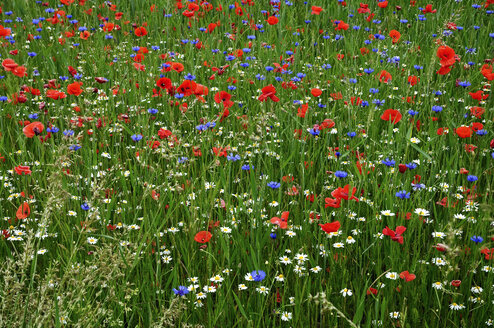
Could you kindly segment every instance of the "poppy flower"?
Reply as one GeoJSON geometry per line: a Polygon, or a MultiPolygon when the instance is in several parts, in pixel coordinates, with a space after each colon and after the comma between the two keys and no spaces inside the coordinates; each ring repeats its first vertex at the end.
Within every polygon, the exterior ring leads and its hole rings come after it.
{"type": "Polygon", "coordinates": [[[215,94],[214,99],[217,104],[221,103],[227,108],[231,107],[234,103],[231,101],[230,100],[232,96],[228,92],[224,91],[219,91],[219,92],[215,94]]]}
{"type": "Polygon", "coordinates": [[[335,208],[339,208],[341,203],[341,199],[339,198],[334,199],[327,197],[329,198],[325,198],[325,208],[330,207],[335,208]]]}
{"type": "Polygon", "coordinates": [[[341,226],[339,221],[334,221],[334,222],[322,224],[319,224],[319,225],[322,229],[324,232],[329,233],[337,232],[341,226]]]}
{"type": "Polygon", "coordinates": [[[200,231],[195,235],[194,240],[199,243],[205,243],[209,242],[212,237],[212,234],[208,231],[200,231]]]}
{"type": "Polygon", "coordinates": [[[16,68],[12,70],[12,73],[17,76],[20,77],[22,77],[27,76],[26,67],[22,66],[17,66],[16,68]]]}
{"type": "Polygon", "coordinates": [[[475,106],[470,108],[471,115],[477,117],[475,118],[481,119],[482,115],[485,113],[485,109],[481,107],[477,107],[475,106]]]}
{"type": "Polygon", "coordinates": [[[4,28],[1,24],[0,26],[0,37],[5,38],[6,36],[10,36],[11,34],[11,29],[9,28],[4,28]]]}
{"type": "Polygon", "coordinates": [[[82,84],[82,82],[76,82],[69,84],[67,87],[67,93],[71,95],[79,96],[82,92],[81,86],[82,84]]]}
{"type": "Polygon", "coordinates": [[[145,27],[138,27],[134,30],[134,34],[138,37],[141,37],[147,35],[147,31],[145,27]]]}
{"type": "Polygon", "coordinates": [[[312,90],[311,88],[311,93],[314,97],[318,97],[322,94],[322,90],[321,90],[318,88],[313,88],[312,90]]]}
{"type": "Polygon", "coordinates": [[[6,59],[2,61],[2,66],[5,70],[6,71],[11,71],[18,67],[18,64],[13,60],[9,58],[6,59]]]}
{"type": "Polygon", "coordinates": [[[430,13],[436,13],[437,11],[437,9],[432,10],[432,6],[431,4],[427,4],[425,8],[426,9],[424,9],[421,11],[425,14],[430,13]]]}
{"type": "Polygon", "coordinates": [[[30,175],[32,172],[29,166],[24,166],[20,165],[14,168],[16,174],[21,175],[30,175]]]}
{"type": "Polygon", "coordinates": [[[467,138],[471,137],[473,132],[471,128],[472,127],[466,126],[461,126],[455,130],[456,134],[461,138],[467,138]]]}
{"type": "Polygon", "coordinates": [[[30,207],[28,203],[27,202],[23,202],[25,203],[21,204],[16,213],[16,217],[18,220],[25,219],[30,215],[30,207]]]}
{"type": "Polygon", "coordinates": [[[414,86],[421,80],[416,76],[409,76],[408,79],[408,84],[412,85],[410,86],[414,86]]]}
{"type": "Polygon", "coordinates": [[[354,195],[356,191],[356,187],[354,187],[353,186],[351,196],[349,193],[350,186],[348,184],[343,188],[339,187],[332,192],[331,195],[335,198],[343,199],[348,200],[354,200],[358,202],[359,200],[354,195]]]}
{"type": "Polygon", "coordinates": [[[273,224],[277,225],[282,229],[287,229],[288,227],[287,221],[289,216],[289,212],[287,211],[283,212],[282,213],[281,218],[277,217],[275,217],[271,218],[270,222],[273,224]]]}
{"type": "Polygon", "coordinates": [[[407,271],[404,271],[400,273],[400,278],[405,280],[407,282],[414,280],[416,277],[416,275],[414,274],[412,274],[407,271]]]}
{"type": "Polygon", "coordinates": [[[394,44],[395,44],[399,41],[401,37],[401,33],[399,31],[395,30],[391,30],[389,34],[390,38],[391,37],[393,45],[394,44]]]}
{"type": "Polygon", "coordinates": [[[278,18],[274,16],[270,16],[267,21],[269,25],[276,25],[279,21],[279,19],[278,18]]]}
{"type": "Polygon", "coordinates": [[[297,115],[298,116],[302,118],[305,118],[306,113],[308,109],[308,104],[306,104],[302,105],[302,106],[298,108],[297,115]]]}
{"type": "Polygon", "coordinates": [[[437,51],[437,57],[439,57],[441,66],[446,67],[451,66],[455,63],[456,59],[455,55],[455,51],[451,48],[447,46],[440,46],[437,51]]]}
{"type": "Polygon", "coordinates": [[[320,15],[320,14],[323,10],[323,8],[321,7],[316,6],[312,6],[311,9],[311,14],[314,15],[320,15]]]}
{"type": "Polygon", "coordinates": [[[56,90],[50,89],[48,91],[47,89],[46,96],[49,98],[56,100],[66,98],[66,94],[64,92],[56,90]]]}
{"type": "Polygon", "coordinates": [[[402,114],[397,110],[393,109],[388,109],[384,111],[385,112],[381,115],[381,119],[385,121],[390,121],[394,124],[398,123],[401,119],[402,118],[402,114]]]}
{"type": "Polygon", "coordinates": [[[275,95],[276,93],[276,88],[271,84],[261,89],[262,93],[263,94],[258,97],[258,100],[262,102],[268,99],[269,98],[275,102],[279,102],[280,99],[275,95]]]}
{"type": "Polygon", "coordinates": [[[37,135],[41,134],[44,128],[44,125],[40,122],[33,122],[27,125],[23,128],[23,132],[27,138],[32,138],[37,135]]]}
{"type": "Polygon", "coordinates": [[[402,234],[406,231],[406,227],[402,226],[397,226],[395,230],[390,229],[387,225],[386,227],[382,233],[387,236],[391,237],[391,240],[397,242],[401,244],[403,244],[403,238],[402,234]]]}
{"type": "Polygon", "coordinates": [[[158,79],[156,83],[157,86],[162,89],[167,89],[167,90],[171,88],[172,84],[171,79],[165,77],[161,77],[163,78],[158,79]]]}
{"type": "Polygon", "coordinates": [[[388,72],[386,70],[382,70],[379,77],[379,81],[382,83],[387,83],[391,81],[392,79],[392,75],[388,72]]]}
{"type": "Polygon", "coordinates": [[[479,90],[475,92],[469,92],[469,94],[471,97],[471,98],[480,102],[487,99],[489,96],[488,94],[484,95],[483,92],[483,90],[479,90]]]}
{"type": "Polygon", "coordinates": [[[377,295],[378,291],[378,290],[372,287],[371,287],[367,290],[366,294],[368,295],[373,294],[373,295],[377,295]]]}
{"type": "Polygon", "coordinates": [[[388,1],[380,1],[382,2],[378,2],[378,7],[383,8],[383,9],[387,7],[388,5],[388,1]]]}

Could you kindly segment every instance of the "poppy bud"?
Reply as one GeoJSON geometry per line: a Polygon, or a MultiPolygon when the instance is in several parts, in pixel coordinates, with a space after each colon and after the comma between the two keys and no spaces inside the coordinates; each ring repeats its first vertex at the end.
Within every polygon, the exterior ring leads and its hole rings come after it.
{"type": "Polygon", "coordinates": [[[404,164],[399,164],[399,171],[400,173],[404,173],[407,169],[407,166],[404,164]]]}
{"type": "Polygon", "coordinates": [[[453,280],[452,282],[451,280],[451,285],[455,287],[459,287],[461,283],[461,280],[453,280]]]}
{"type": "Polygon", "coordinates": [[[494,148],[494,139],[492,139],[490,143],[490,148],[494,148]]]}

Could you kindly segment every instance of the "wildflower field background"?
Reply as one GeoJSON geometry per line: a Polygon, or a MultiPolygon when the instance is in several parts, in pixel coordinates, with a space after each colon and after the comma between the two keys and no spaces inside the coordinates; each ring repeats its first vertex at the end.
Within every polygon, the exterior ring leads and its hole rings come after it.
{"type": "Polygon", "coordinates": [[[279,0],[198,1],[176,0],[105,1],[77,0],[17,0],[0,2],[0,180],[0,327],[486,327],[494,325],[494,135],[494,104],[490,90],[494,74],[494,0],[405,1],[279,0]]]}

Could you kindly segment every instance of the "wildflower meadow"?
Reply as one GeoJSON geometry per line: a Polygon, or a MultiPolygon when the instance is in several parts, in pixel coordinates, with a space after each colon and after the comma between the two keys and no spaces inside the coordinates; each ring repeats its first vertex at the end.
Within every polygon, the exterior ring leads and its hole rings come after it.
{"type": "Polygon", "coordinates": [[[398,327],[402,328],[487,327],[494,326],[494,101],[491,93],[494,76],[494,0],[119,0],[3,0],[0,9],[0,327],[398,327]]]}

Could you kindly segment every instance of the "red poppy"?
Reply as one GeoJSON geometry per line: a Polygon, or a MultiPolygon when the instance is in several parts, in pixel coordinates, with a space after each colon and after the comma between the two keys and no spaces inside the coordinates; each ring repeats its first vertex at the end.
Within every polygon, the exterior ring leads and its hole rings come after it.
{"type": "Polygon", "coordinates": [[[437,11],[436,9],[432,10],[432,6],[431,4],[427,4],[425,8],[426,9],[424,9],[421,11],[425,14],[430,13],[436,13],[437,11]]]}
{"type": "Polygon", "coordinates": [[[274,16],[270,16],[267,21],[269,25],[276,25],[279,21],[279,19],[278,18],[274,16]]]}
{"type": "Polygon", "coordinates": [[[56,90],[50,89],[48,91],[47,89],[46,96],[49,98],[56,100],[66,98],[66,94],[64,92],[56,90]]]}
{"type": "Polygon", "coordinates": [[[406,231],[406,227],[402,226],[397,226],[395,230],[395,231],[386,226],[385,230],[384,228],[382,234],[391,237],[391,240],[395,241],[401,244],[403,244],[403,236],[400,236],[406,231]]]}
{"type": "Polygon", "coordinates": [[[297,115],[298,116],[302,118],[304,118],[308,109],[308,104],[306,104],[302,105],[302,106],[298,108],[297,115]]]}
{"type": "Polygon", "coordinates": [[[205,243],[209,242],[212,237],[212,234],[208,231],[200,231],[195,235],[194,240],[199,243],[205,243]]]}
{"type": "Polygon", "coordinates": [[[227,108],[231,107],[234,103],[231,101],[230,100],[232,96],[228,92],[224,91],[219,91],[219,92],[215,94],[214,99],[217,104],[221,103],[227,108]]]}
{"type": "Polygon", "coordinates": [[[69,84],[67,87],[67,93],[71,95],[79,96],[82,92],[81,86],[82,84],[82,82],[76,82],[69,84]]]}
{"type": "Polygon", "coordinates": [[[339,208],[341,203],[341,199],[339,198],[334,199],[327,197],[329,198],[325,198],[325,208],[330,207],[335,208],[339,208]]]}
{"type": "Polygon", "coordinates": [[[473,133],[471,128],[467,126],[462,126],[458,128],[457,128],[455,132],[461,138],[468,138],[472,136],[472,132],[473,133]]]}
{"type": "Polygon", "coordinates": [[[381,1],[383,2],[378,2],[378,7],[382,8],[386,8],[388,5],[388,1],[381,1]]]}
{"type": "Polygon", "coordinates": [[[30,214],[30,208],[28,203],[27,202],[23,202],[25,203],[21,204],[16,213],[16,218],[19,220],[27,218],[30,214]]]}
{"type": "Polygon", "coordinates": [[[381,119],[385,121],[390,121],[394,124],[398,123],[401,119],[402,118],[402,114],[397,110],[393,109],[388,109],[384,111],[385,112],[381,115],[381,119]]]}
{"type": "Polygon", "coordinates": [[[391,30],[389,34],[390,38],[391,36],[392,42],[393,44],[397,43],[400,39],[401,37],[401,33],[399,31],[395,30],[391,30]]]}
{"type": "Polygon", "coordinates": [[[414,86],[421,80],[416,76],[409,76],[408,79],[408,84],[412,85],[410,86],[414,86]]]}
{"type": "Polygon", "coordinates": [[[487,99],[489,96],[488,94],[484,95],[483,92],[483,90],[479,90],[475,92],[469,92],[469,94],[471,97],[471,98],[480,102],[487,99]]]}
{"type": "Polygon", "coordinates": [[[31,171],[29,166],[22,166],[20,165],[14,168],[16,174],[21,175],[31,175],[32,171],[31,171]]]}
{"type": "Polygon", "coordinates": [[[44,128],[44,125],[40,122],[33,122],[27,125],[23,128],[23,132],[27,138],[32,138],[35,136],[40,135],[44,128]]]}
{"type": "Polygon", "coordinates": [[[452,280],[451,283],[451,285],[455,287],[459,287],[461,284],[461,280],[452,280]]]}
{"type": "Polygon", "coordinates": [[[341,226],[339,221],[334,221],[334,222],[322,224],[319,224],[319,225],[322,229],[324,232],[329,233],[337,232],[341,226]]]}
{"type": "Polygon", "coordinates": [[[11,71],[18,67],[18,64],[13,60],[9,58],[8,58],[2,61],[2,67],[7,71],[11,71]]]}
{"type": "Polygon", "coordinates": [[[388,72],[386,70],[382,70],[379,77],[379,81],[382,83],[387,83],[392,80],[392,75],[388,72]]]}
{"type": "Polygon", "coordinates": [[[282,213],[281,218],[277,217],[275,217],[271,218],[270,222],[273,224],[277,225],[282,229],[287,229],[288,227],[287,221],[289,216],[289,212],[287,211],[283,212],[282,213]]]}
{"type": "Polygon", "coordinates": [[[437,57],[441,58],[440,62],[441,66],[445,67],[452,66],[455,62],[456,60],[455,51],[451,48],[447,46],[440,46],[437,51],[437,57]]]}
{"type": "Polygon", "coordinates": [[[12,73],[17,76],[20,77],[22,77],[27,76],[26,67],[22,66],[17,66],[16,68],[12,70],[12,73]]]}
{"type": "Polygon", "coordinates": [[[177,92],[184,95],[186,97],[187,97],[193,94],[197,86],[196,82],[190,80],[186,80],[177,88],[177,92]]]}
{"type": "Polygon", "coordinates": [[[318,88],[313,88],[312,90],[311,88],[311,93],[314,97],[318,97],[322,94],[322,90],[321,90],[318,88]]]}
{"type": "Polygon", "coordinates": [[[477,107],[475,106],[470,108],[470,113],[471,111],[472,116],[474,116],[479,119],[481,119],[482,115],[485,113],[485,109],[481,107],[477,107]]]}
{"type": "Polygon", "coordinates": [[[414,274],[412,274],[407,271],[404,271],[400,273],[400,278],[405,280],[407,282],[414,280],[416,277],[416,275],[414,274]]]}
{"type": "Polygon", "coordinates": [[[368,295],[373,294],[373,295],[377,295],[378,291],[377,289],[371,287],[367,290],[366,294],[368,295]]]}
{"type": "Polygon", "coordinates": [[[348,184],[343,188],[339,187],[330,194],[335,198],[343,199],[348,200],[354,200],[358,202],[359,200],[354,195],[356,191],[356,187],[353,187],[351,195],[349,194],[349,190],[350,186],[348,184]]]}
{"type": "Polygon", "coordinates": [[[172,86],[172,84],[171,79],[165,77],[161,77],[163,78],[158,79],[156,83],[157,86],[162,89],[165,89],[169,90],[172,86]]]}
{"type": "Polygon", "coordinates": [[[138,27],[134,30],[134,34],[138,37],[139,37],[147,35],[147,31],[145,27],[138,27]]]}
{"type": "Polygon", "coordinates": [[[271,84],[261,89],[262,93],[263,94],[259,96],[258,99],[259,100],[262,102],[268,99],[269,98],[275,102],[279,102],[280,99],[276,96],[276,88],[271,84]]]}
{"type": "Polygon", "coordinates": [[[316,6],[312,6],[311,9],[311,14],[314,15],[320,15],[320,14],[323,10],[323,8],[321,7],[316,6]]]}

